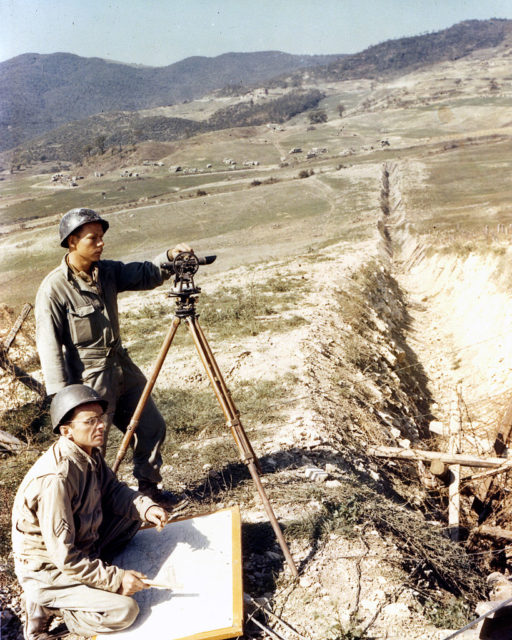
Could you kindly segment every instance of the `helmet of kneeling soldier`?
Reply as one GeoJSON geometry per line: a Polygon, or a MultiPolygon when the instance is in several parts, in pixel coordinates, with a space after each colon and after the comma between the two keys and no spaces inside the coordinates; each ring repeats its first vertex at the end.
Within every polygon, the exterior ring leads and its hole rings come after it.
{"type": "Polygon", "coordinates": [[[58,434],[60,425],[66,422],[73,410],[84,404],[97,403],[102,406],[103,411],[106,411],[108,404],[96,391],[87,385],[79,384],[72,384],[60,390],[53,398],[50,407],[50,414],[53,432],[58,434]]]}

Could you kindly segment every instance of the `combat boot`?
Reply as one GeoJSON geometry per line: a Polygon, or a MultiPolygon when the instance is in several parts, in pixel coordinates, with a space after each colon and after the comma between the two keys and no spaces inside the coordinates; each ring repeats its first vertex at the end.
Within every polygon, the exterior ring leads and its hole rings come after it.
{"type": "Polygon", "coordinates": [[[164,508],[169,509],[179,500],[173,493],[165,490],[159,489],[157,483],[153,483],[146,481],[139,481],[138,491],[152,499],[155,503],[164,508]]]}

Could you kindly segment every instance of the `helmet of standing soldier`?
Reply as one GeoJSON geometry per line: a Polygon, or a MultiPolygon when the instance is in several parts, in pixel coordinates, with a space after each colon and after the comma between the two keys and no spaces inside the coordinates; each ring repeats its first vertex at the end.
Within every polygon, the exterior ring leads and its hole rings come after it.
{"type": "Polygon", "coordinates": [[[97,222],[101,224],[105,233],[109,227],[109,223],[101,217],[94,210],[87,208],[75,208],[67,212],[62,218],[59,225],[60,244],[63,248],[68,246],[68,237],[84,224],[97,222]]]}
{"type": "Polygon", "coordinates": [[[72,384],[60,390],[53,398],[50,407],[50,414],[53,432],[58,434],[60,425],[66,422],[67,415],[76,408],[83,404],[96,403],[101,404],[103,411],[106,411],[108,404],[96,391],[87,385],[79,384],[72,384]]]}

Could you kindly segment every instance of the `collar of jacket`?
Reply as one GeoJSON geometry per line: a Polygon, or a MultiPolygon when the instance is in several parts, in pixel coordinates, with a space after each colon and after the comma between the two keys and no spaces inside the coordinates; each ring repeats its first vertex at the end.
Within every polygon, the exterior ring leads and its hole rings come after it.
{"type": "MultiPolygon", "coordinates": [[[[60,267],[68,281],[76,286],[81,290],[91,292],[98,293],[97,288],[93,286],[86,283],[79,275],[74,273],[67,261],[67,257],[70,253],[66,253],[63,257],[61,262],[60,267]]],[[[99,261],[95,265],[99,267],[99,261]]],[[[98,275],[98,283],[99,281],[99,273],[98,275]]]]}
{"type": "Polygon", "coordinates": [[[94,448],[91,457],[80,447],[68,438],[61,435],[57,443],[60,450],[63,455],[67,456],[80,466],[81,469],[85,470],[88,465],[94,469],[95,469],[99,466],[101,454],[98,448],[94,448]]]}

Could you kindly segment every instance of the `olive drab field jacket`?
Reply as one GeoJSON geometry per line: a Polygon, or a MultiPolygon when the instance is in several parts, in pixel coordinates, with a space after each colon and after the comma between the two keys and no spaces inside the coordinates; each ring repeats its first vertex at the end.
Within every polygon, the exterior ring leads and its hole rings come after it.
{"type": "Polygon", "coordinates": [[[36,327],[36,340],[47,392],[50,396],[69,384],[83,382],[89,374],[105,370],[112,365],[113,355],[123,351],[120,337],[117,298],[119,292],[152,289],[161,284],[170,275],[160,268],[161,263],[168,261],[167,252],[155,257],[153,262],[135,262],[125,264],[119,261],[101,260],[97,263],[99,289],[73,274],[64,257],[60,265],[46,276],[39,288],[35,305],[36,327]]]}
{"type": "Polygon", "coordinates": [[[98,557],[99,527],[104,519],[124,517],[136,521],[144,521],[145,513],[155,502],[131,489],[117,479],[96,448],[91,457],[73,442],[61,436],[36,462],[26,475],[19,488],[14,502],[12,524],[12,545],[15,561],[27,575],[35,576],[39,589],[45,590],[60,581],[85,584],[94,588],[117,592],[122,582],[124,571],[118,567],[108,565],[98,557]]]}

